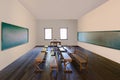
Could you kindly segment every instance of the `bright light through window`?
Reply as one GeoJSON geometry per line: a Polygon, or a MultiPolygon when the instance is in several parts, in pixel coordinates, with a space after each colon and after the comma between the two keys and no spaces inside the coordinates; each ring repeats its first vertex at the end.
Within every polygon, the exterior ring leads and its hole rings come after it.
{"type": "Polygon", "coordinates": [[[60,31],[60,39],[67,39],[67,28],[61,28],[60,31]]]}
{"type": "Polygon", "coordinates": [[[45,39],[52,39],[52,29],[48,28],[50,29],[45,29],[45,39]]]}

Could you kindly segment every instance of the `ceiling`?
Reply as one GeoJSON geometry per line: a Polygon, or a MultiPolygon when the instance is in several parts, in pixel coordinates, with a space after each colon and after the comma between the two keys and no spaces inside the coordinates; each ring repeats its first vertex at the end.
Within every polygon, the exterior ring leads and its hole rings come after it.
{"type": "Polygon", "coordinates": [[[19,0],[22,5],[27,9],[38,19],[78,19],[85,14],[90,11],[99,6],[108,0],[19,0]]]}

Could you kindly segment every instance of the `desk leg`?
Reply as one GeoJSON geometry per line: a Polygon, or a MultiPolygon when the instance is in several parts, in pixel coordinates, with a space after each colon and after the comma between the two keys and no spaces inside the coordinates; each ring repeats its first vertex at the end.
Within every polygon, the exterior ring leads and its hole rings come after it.
{"type": "Polygon", "coordinates": [[[42,72],[43,71],[39,66],[39,64],[42,64],[39,62],[40,63],[36,62],[35,63],[35,72],[42,72]]]}
{"type": "Polygon", "coordinates": [[[71,69],[66,66],[69,64],[71,63],[67,61],[64,61],[64,72],[71,73],[73,71],[71,69]]]}

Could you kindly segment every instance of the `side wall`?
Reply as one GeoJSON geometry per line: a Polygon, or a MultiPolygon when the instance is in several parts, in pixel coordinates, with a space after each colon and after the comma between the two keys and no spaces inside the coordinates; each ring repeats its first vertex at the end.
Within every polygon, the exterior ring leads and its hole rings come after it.
{"type": "Polygon", "coordinates": [[[37,45],[49,45],[50,44],[50,40],[44,40],[44,28],[52,28],[53,30],[53,37],[52,35],[53,39],[55,39],[59,40],[60,38],[60,28],[67,27],[68,29],[68,40],[61,40],[62,44],[65,45],[77,45],[77,20],[39,20],[37,23],[37,45]]]}
{"type": "MultiPolygon", "coordinates": [[[[0,48],[0,70],[1,70],[11,63],[17,59],[21,56],[25,54],[28,50],[32,49],[35,45],[35,38],[36,32],[35,34],[36,21],[32,15],[17,1],[19,0],[1,0],[0,3],[0,25],[2,21],[3,22],[4,22],[20,26],[25,27],[29,29],[29,43],[28,43],[18,46],[2,51],[1,50],[0,48]]],[[[1,27],[0,29],[0,34],[1,32],[1,27]]],[[[0,45],[1,43],[1,39],[0,40],[0,45]]],[[[1,45],[0,47],[1,49],[1,45]]],[[[0,36],[1,37],[1,34],[0,36]]]]}
{"type": "MultiPolygon", "coordinates": [[[[95,9],[81,18],[79,19],[78,23],[79,27],[78,25],[78,29],[79,33],[81,31],[103,31],[116,30],[120,30],[120,0],[108,0],[108,1],[99,7],[95,9]]],[[[78,45],[89,50],[107,58],[116,62],[120,63],[120,50],[113,49],[100,46],[90,44],[86,43],[78,42],[78,45]]]]}

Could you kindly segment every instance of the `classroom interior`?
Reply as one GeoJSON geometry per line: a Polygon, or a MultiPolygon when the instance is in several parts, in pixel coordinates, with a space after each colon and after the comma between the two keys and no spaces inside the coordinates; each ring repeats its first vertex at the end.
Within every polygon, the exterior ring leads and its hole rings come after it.
{"type": "Polygon", "coordinates": [[[1,33],[0,38],[0,45],[1,43],[0,50],[0,80],[120,80],[120,40],[120,8],[119,10],[120,4],[120,0],[75,0],[73,1],[67,0],[13,0],[0,0],[0,21],[1,25],[0,32],[1,33]],[[6,32],[4,30],[10,29],[11,25],[16,31],[16,34],[11,30],[7,36],[5,36],[6,32]],[[25,34],[17,34],[18,30],[16,28],[20,28],[22,31],[26,31],[25,34]],[[19,43],[22,39],[23,43],[19,43]],[[7,25],[10,27],[6,29],[7,25]],[[9,45],[13,43],[15,45],[9,45]],[[15,36],[11,36],[11,34],[15,36]]]}

